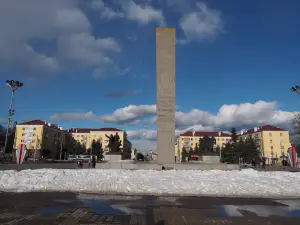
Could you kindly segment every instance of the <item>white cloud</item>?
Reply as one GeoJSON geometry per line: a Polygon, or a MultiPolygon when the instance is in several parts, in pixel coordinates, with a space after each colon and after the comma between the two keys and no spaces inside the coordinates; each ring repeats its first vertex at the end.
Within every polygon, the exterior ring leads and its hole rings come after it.
{"type": "MultiPolygon", "coordinates": [[[[247,103],[224,105],[220,107],[218,113],[214,114],[198,109],[193,109],[188,112],[177,111],[175,115],[176,117],[176,129],[175,134],[178,135],[188,130],[203,131],[210,131],[219,130],[223,131],[230,130],[233,126],[239,129],[247,129],[256,126],[269,124],[287,127],[297,112],[289,112],[278,109],[276,102],[258,101],[254,103],[247,103]]],[[[134,143],[139,143],[143,148],[142,141],[146,141],[147,145],[144,146],[144,150],[148,150],[152,143],[152,148],[154,148],[156,136],[156,130],[150,129],[145,129],[156,122],[156,105],[131,105],[116,110],[109,115],[95,115],[91,112],[85,113],[74,113],[56,114],[51,117],[52,120],[68,120],[87,119],[102,122],[129,125],[144,124],[144,129],[136,130],[127,130],[130,139],[134,140],[134,143]]]]}
{"type": "Polygon", "coordinates": [[[58,114],[54,114],[51,116],[51,120],[56,121],[65,121],[74,120],[83,119],[87,119],[91,120],[97,118],[92,112],[89,112],[85,113],[66,113],[58,114]]]}
{"type": "Polygon", "coordinates": [[[206,39],[212,40],[222,31],[223,21],[222,23],[221,13],[216,10],[208,8],[204,3],[197,3],[195,10],[183,16],[179,24],[180,27],[184,33],[186,39],[178,40],[178,43],[182,44],[186,44],[191,41],[203,40],[206,39]]]}
{"type": "Polygon", "coordinates": [[[0,118],[0,123],[7,123],[7,120],[9,119],[5,118],[0,118]]]}
{"type": "Polygon", "coordinates": [[[153,8],[151,5],[146,4],[140,5],[133,1],[134,0],[129,0],[125,1],[123,0],[121,4],[125,13],[125,17],[130,20],[136,21],[140,23],[141,24],[147,24],[151,22],[155,22],[161,26],[165,26],[165,21],[162,10],[153,8]]]}
{"type": "MultiPolygon", "coordinates": [[[[255,125],[274,124],[288,124],[293,118],[296,112],[290,112],[277,109],[277,105],[276,102],[258,101],[254,103],[246,103],[226,105],[221,106],[217,114],[213,114],[199,109],[193,109],[188,112],[177,111],[175,115],[176,117],[176,128],[180,130],[193,129],[197,130],[202,129],[208,130],[219,129],[227,129],[233,126],[238,127],[251,127],[255,125]]],[[[109,123],[128,124],[138,120],[142,122],[143,118],[145,124],[151,124],[155,123],[156,105],[131,105],[116,110],[109,115],[95,115],[91,112],[85,113],[73,113],[57,114],[53,115],[51,119],[56,120],[66,120],[84,118],[109,123]],[[150,118],[147,117],[153,115],[155,116],[150,118]]]]}
{"type": "Polygon", "coordinates": [[[117,18],[122,18],[124,17],[124,13],[123,12],[115,11],[107,6],[106,6],[102,0],[93,0],[88,4],[93,8],[99,10],[101,19],[102,18],[104,18],[109,20],[117,18]]]}
{"type": "Polygon", "coordinates": [[[148,115],[152,115],[156,113],[156,109],[155,105],[129,105],[129,106],[115,110],[112,114],[108,115],[101,115],[97,116],[91,112],[83,113],[69,113],[55,114],[51,116],[51,120],[56,121],[60,121],[64,120],[65,121],[69,120],[86,119],[110,123],[126,124],[135,123],[137,124],[137,119],[141,117],[144,117],[148,115]]]}
{"type": "Polygon", "coordinates": [[[134,120],[138,119],[138,118],[156,114],[156,106],[154,105],[129,105],[129,106],[115,110],[111,115],[107,115],[101,116],[101,120],[104,122],[121,123],[127,123],[134,120]]]}
{"type": "Polygon", "coordinates": [[[72,65],[73,68],[84,68],[95,69],[108,66],[114,61],[111,57],[112,53],[121,51],[118,43],[112,38],[96,38],[91,32],[91,25],[88,19],[79,7],[77,0],[50,0],[30,0],[21,3],[17,0],[2,0],[0,10],[0,25],[1,29],[0,36],[0,66],[5,69],[22,71],[27,74],[39,74],[54,73],[65,69],[72,65]],[[33,42],[52,43],[51,53],[42,49],[36,50],[33,42]]]}

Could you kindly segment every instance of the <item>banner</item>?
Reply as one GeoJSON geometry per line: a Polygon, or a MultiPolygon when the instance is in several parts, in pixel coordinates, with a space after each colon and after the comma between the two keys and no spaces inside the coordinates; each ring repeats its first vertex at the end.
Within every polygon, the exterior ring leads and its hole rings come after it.
{"type": "Polygon", "coordinates": [[[30,147],[32,143],[34,133],[33,128],[34,127],[28,127],[26,128],[25,129],[24,138],[23,145],[24,143],[27,147],[31,148],[30,147]]]}
{"type": "Polygon", "coordinates": [[[16,150],[16,154],[17,164],[22,164],[26,155],[27,151],[26,149],[26,145],[24,144],[20,144],[19,148],[16,150]]]}
{"type": "Polygon", "coordinates": [[[297,155],[295,147],[289,147],[287,152],[289,160],[291,167],[296,167],[297,163],[297,155]]]}

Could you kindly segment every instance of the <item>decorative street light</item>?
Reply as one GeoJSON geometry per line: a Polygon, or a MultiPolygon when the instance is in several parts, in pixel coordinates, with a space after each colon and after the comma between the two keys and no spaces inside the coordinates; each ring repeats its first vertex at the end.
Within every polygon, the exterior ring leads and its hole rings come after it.
{"type": "Polygon", "coordinates": [[[291,88],[291,91],[296,92],[300,97],[300,86],[295,86],[291,88]]]}
{"type": "Polygon", "coordinates": [[[13,80],[6,80],[6,84],[10,89],[12,93],[10,105],[8,112],[8,122],[7,126],[5,142],[4,149],[4,154],[6,153],[7,141],[8,137],[8,133],[11,122],[12,122],[11,117],[14,115],[15,111],[12,107],[13,103],[14,95],[14,93],[18,88],[23,86],[24,84],[21,82],[13,80]]]}

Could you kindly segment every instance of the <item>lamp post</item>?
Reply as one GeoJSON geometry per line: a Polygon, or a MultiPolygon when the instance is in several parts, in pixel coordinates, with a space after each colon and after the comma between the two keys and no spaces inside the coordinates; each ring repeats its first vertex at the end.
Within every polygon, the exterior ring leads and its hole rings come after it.
{"type": "Polygon", "coordinates": [[[6,84],[10,89],[12,93],[10,105],[8,112],[8,122],[7,126],[5,142],[4,149],[4,154],[6,153],[7,143],[9,127],[10,127],[10,123],[12,122],[11,118],[14,114],[15,110],[12,108],[14,96],[14,93],[18,88],[23,86],[24,84],[21,82],[13,80],[6,80],[6,84]]]}
{"type": "Polygon", "coordinates": [[[295,86],[290,89],[292,90],[290,91],[295,92],[300,96],[300,86],[295,86]]]}

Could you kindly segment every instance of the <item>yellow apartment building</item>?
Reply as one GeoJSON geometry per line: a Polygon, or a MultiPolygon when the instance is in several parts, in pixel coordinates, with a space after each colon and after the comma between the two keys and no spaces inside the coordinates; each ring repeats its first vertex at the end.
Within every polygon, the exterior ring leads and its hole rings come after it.
{"type": "Polygon", "coordinates": [[[176,142],[175,145],[175,153],[176,161],[181,161],[182,149],[186,148],[188,152],[191,149],[195,148],[196,144],[198,144],[201,138],[205,136],[214,137],[216,140],[216,146],[214,147],[220,147],[220,148],[224,147],[226,143],[230,142],[231,138],[231,135],[227,133],[223,132],[211,132],[193,131],[189,131],[182,134],[178,137],[176,142]]]}
{"type": "Polygon", "coordinates": [[[20,144],[22,143],[26,145],[28,151],[30,156],[36,155],[36,157],[45,156],[51,155],[52,150],[56,149],[57,150],[61,149],[65,145],[66,137],[66,133],[63,128],[45,121],[37,120],[32,120],[16,125],[15,138],[13,148],[15,149],[19,148],[20,144]]]}
{"type": "Polygon", "coordinates": [[[262,155],[266,157],[269,162],[270,162],[272,158],[279,158],[284,154],[286,157],[288,148],[291,146],[290,140],[289,131],[286,130],[281,128],[269,125],[264,125],[266,126],[257,127],[245,131],[241,131],[241,137],[246,138],[251,135],[253,139],[255,139],[257,142],[260,148],[262,155]]]}
{"type": "Polygon", "coordinates": [[[98,141],[102,144],[102,147],[105,153],[106,151],[107,153],[108,149],[109,140],[106,136],[114,135],[118,134],[120,138],[121,142],[121,146],[120,147],[121,151],[122,151],[124,143],[124,131],[121,130],[116,128],[101,128],[97,129],[89,128],[73,128],[66,131],[71,134],[74,139],[87,149],[91,148],[93,140],[98,141]]]}

